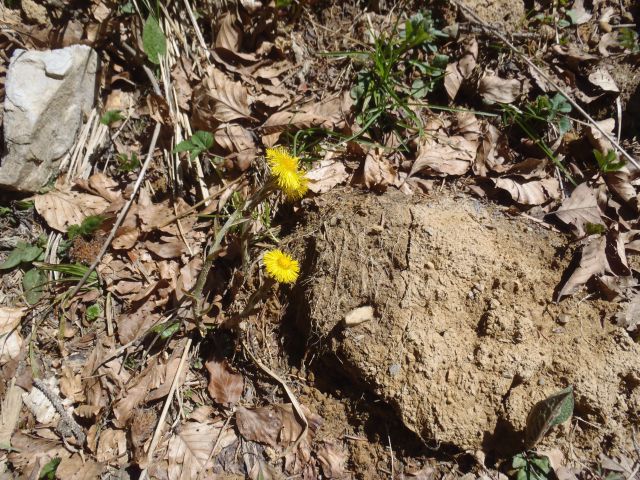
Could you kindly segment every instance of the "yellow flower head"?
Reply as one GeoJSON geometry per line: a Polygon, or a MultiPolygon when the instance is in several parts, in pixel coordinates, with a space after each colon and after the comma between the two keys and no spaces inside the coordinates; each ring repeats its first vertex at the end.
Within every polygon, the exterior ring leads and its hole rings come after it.
{"type": "Polygon", "coordinates": [[[289,200],[294,200],[302,198],[308,189],[308,179],[305,175],[304,171],[300,169],[299,158],[290,155],[284,147],[266,148],[266,158],[278,186],[289,200]]]}
{"type": "Polygon", "coordinates": [[[278,249],[273,249],[264,254],[263,261],[268,275],[280,283],[294,283],[297,279],[300,269],[299,262],[295,260],[289,255],[278,249]]]}

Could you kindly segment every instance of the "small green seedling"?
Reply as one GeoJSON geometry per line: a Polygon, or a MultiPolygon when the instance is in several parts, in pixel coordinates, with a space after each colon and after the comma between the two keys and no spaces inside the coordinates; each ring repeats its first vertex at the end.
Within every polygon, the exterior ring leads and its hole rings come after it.
{"type": "Polygon", "coordinates": [[[630,28],[620,28],[618,39],[621,46],[632,53],[640,53],[640,46],[638,40],[638,33],[630,28]]]}
{"type": "Polygon", "coordinates": [[[118,162],[118,171],[124,173],[128,173],[132,172],[136,170],[140,167],[140,161],[136,153],[132,152],[130,157],[125,154],[117,154],[116,159],[118,162]]]}
{"type": "Polygon", "coordinates": [[[73,240],[77,237],[81,236],[86,238],[90,237],[100,228],[102,224],[106,219],[104,216],[98,215],[93,215],[85,218],[80,225],[75,224],[68,227],[67,233],[69,240],[73,240]]]}
{"type": "Polygon", "coordinates": [[[526,448],[529,449],[534,447],[549,431],[553,426],[558,425],[566,421],[573,415],[574,403],[573,387],[570,386],[535,404],[532,408],[527,418],[525,434],[526,440],[526,448]]]}
{"type": "Polygon", "coordinates": [[[28,304],[33,305],[37,303],[44,294],[44,289],[48,280],[45,272],[37,268],[33,268],[27,271],[26,271],[23,277],[22,282],[25,298],[28,304]]]}
{"type": "Polygon", "coordinates": [[[179,331],[181,323],[178,321],[176,322],[169,322],[160,324],[152,328],[153,332],[159,335],[160,339],[165,340],[170,338],[179,331]]]}
{"type": "Polygon", "coordinates": [[[166,56],[167,46],[166,37],[161,29],[157,19],[150,15],[145,22],[143,28],[143,48],[150,62],[159,66],[161,57],[166,56]]]}
{"type": "Polygon", "coordinates": [[[122,115],[120,110],[109,110],[103,114],[100,120],[101,123],[107,126],[111,126],[112,124],[125,119],[126,118],[122,115]]]}
{"type": "Polygon", "coordinates": [[[103,311],[101,305],[97,303],[88,306],[85,313],[85,318],[89,323],[93,322],[99,318],[102,315],[103,311]]]}
{"type": "Polygon", "coordinates": [[[550,465],[549,459],[545,456],[538,455],[533,453],[521,453],[513,457],[512,460],[510,472],[511,476],[514,480],[546,480],[550,478],[552,469],[550,465]]]}
{"type": "Polygon", "coordinates": [[[44,466],[40,472],[38,479],[41,480],[55,480],[56,476],[56,472],[61,460],[59,457],[55,457],[46,464],[44,466]]]}
{"type": "Polygon", "coordinates": [[[598,164],[599,168],[602,173],[610,173],[618,171],[623,168],[625,164],[624,160],[619,159],[615,151],[611,150],[604,154],[598,150],[593,150],[594,155],[598,164]]]}
{"type": "Polygon", "coordinates": [[[190,158],[193,159],[196,157],[212,148],[214,144],[214,137],[210,132],[202,131],[196,131],[190,138],[181,142],[174,148],[173,153],[190,152],[190,158]]]}

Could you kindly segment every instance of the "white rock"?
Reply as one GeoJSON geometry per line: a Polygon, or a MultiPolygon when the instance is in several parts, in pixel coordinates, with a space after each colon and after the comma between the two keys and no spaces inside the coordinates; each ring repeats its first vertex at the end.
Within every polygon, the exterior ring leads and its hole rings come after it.
{"type": "Polygon", "coordinates": [[[47,51],[34,51],[16,50],[11,59],[6,80],[4,110],[4,156],[0,163],[0,186],[16,190],[33,192],[39,190],[57,173],[61,160],[73,145],[85,116],[90,112],[95,100],[98,59],[96,52],[88,46],[76,45],[62,49],[47,51]]]}

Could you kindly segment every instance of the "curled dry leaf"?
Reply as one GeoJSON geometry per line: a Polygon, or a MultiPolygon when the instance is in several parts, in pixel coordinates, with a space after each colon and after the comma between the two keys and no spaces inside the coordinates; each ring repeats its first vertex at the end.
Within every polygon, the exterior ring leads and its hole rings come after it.
{"type": "Polygon", "coordinates": [[[492,180],[496,188],[507,191],[514,201],[522,205],[542,205],[550,200],[559,198],[560,194],[560,186],[558,180],[554,178],[549,178],[526,182],[519,182],[509,178],[500,178],[492,180]]]}
{"type": "MultiPolygon", "coordinates": [[[[612,143],[608,141],[597,128],[593,126],[589,126],[587,130],[587,135],[592,146],[597,149],[602,153],[606,154],[608,151],[613,149],[612,143]]],[[[602,120],[597,122],[598,126],[612,137],[616,123],[612,117],[608,119],[602,120]]]]}
{"type": "Polygon", "coordinates": [[[369,150],[365,158],[363,168],[363,181],[366,187],[371,189],[383,191],[390,185],[394,184],[397,174],[396,168],[392,166],[387,159],[383,157],[381,151],[377,148],[369,150]]]}
{"type": "Polygon", "coordinates": [[[627,264],[626,255],[622,238],[617,232],[612,230],[605,235],[591,239],[583,248],[579,264],[558,292],[558,300],[565,296],[575,293],[579,288],[587,283],[592,277],[602,275],[606,273],[616,275],[625,276],[631,274],[627,264]]]}
{"type": "Polygon", "coordinates": [[[145,399],[149,390],[153,388],[156,381],[157,370],[159,367],[157,363],[157,358],[154,357],[146,368],[132,381],[133,385],[127,387],[125,392],[121,392],[121,397],[113,404],[113,413],[115,417],[113,424],[118,428],[124,428],[135,411],[142,403],[145,399]]]}
{"type": "Polygon", "coordinates": [[[127,440],[125,430],[117,430],[109,428],[100,432],[99,442],[96,453],[96,459],[100,462],[109,462],[116,459],[118,464],[122,465],[128,462],[127,453],[127,440]]]}
{"type": "Polygon", "coordinates": [[[607,70],[601,68],[592,72],[588,77],[589,82],[603,90],[607,92],[612,92],[619,93],[620,91],[611,75],[607,70]]]}
{"type": "Polygon", "coordinates": [[[18,328],[22,319],[26,312],[27,308],[0,307],[0,366],[8,361],[17,358],[20,354],[22,343],[22,338],[18,328]]]}
{"type": "Polygon", "coordinates": [[[441,175],[464,175],[470,168],[475,158],[478,145],[478,141],[473,141],[459,135],[447,137],[446,135],[438,134],[437,136],[427,135],[420,142],[416,159],[413,164],[409,176],[425,170],[428,174],[441,175]]]}
{"type": "Polygon", "coordinates": [[[584,0],[575,0],[573,4],[571,9],[572,15],[572,23],[575,25],[581,25],[588,22],[591,18],[592,14],[585,9],[584,4],[584,0]]]}
{"type": "Polygon", "coordinates": [[[463,80],[469,78],[477,63],[478,49],[478,44],[476,39],[473,37],[465,41],[464,46],[464,53],[461,59],[456,62],[447,65],[444,81],[444,86],[450,99],[453,100],[456,96],[461,86],[463,80]]]}
{"type": "Polygon", "coordinates": [[[238,402],[241,398],[244,386],[244,380],[242,375],[232,372],[226,360],[221,361],[214,359],[206,362],[205,365],[209,374],[209,378],[208,391],[214,401],[222,405],[229,406],[238,402]]]}
{"type": "Polygon", "coordinates": [[[619,311],[615,317],[615,323],[630,332],[636,332],[640,327],[640,292],[635,292],[627,302],[619,306],[619,311]]]}
{"type": "Polygon", "coordinates": [[[65,233],[70,225],[76,224],[79,225],[86,217],[99,214],[105,211],[109,206],[109,202],[101,197],[69,190],[64,191],[55,189],[47,193],[35,196],[35,207],[37,211],[45,220],[50,227],[60,232],[65,233]]]}
{"type": "Polygon", "coordinates": [[[561,46],[563,45],[553,45],[553,51],[559,56],[564,57],[567,63],[572,70],[576,70],[580,63],[597,61],[598,57],[582,50],[573,45],[561,46]]]}
{"type": "Polygon", "coordinates": [[[316,452],[317,456],[322,468],[322,471],[327,479],[342,479],[347,477],[345,467],[348,457],[347,453],[344,448],[334,443],[323,441],[316,452]]]}
{"type": "MultiPolygon", "coordinates": [[[[223,430],[225,423],[222,419],[214,422],[200,422],[186,421],[181,424],[168,442],[167,457],[169,463],[168,476],[169,480],[190,480],[196,478],[213,466],[213,460],[221,450],[228,447],[236,442],[237,438],[232,429],[228,427],[223,430]],[[212,451],[215,445],[216,449],[212,451]]],[[[205,473],[202,478],[209,478],[205,473]]]]}
{"type": "Polygon", "coordinates": [[[631,182],[631,176],[626,167],[621,170],[605,174],[604,179],[610,190],[614,193],[628,205],[637,211],[638,208],[638,199],[635,187],[631,182]]]}
{"type": "Polygon", "coordinates": [[[586,228],[587,224],[593,224],[604,225],[604,220],[598,204],[596,191],[587,183],[583,183],[576,187],[569,198],[568,197],[558,209],[550,214],[555,216],[562,222],[571,228],[577,237],[583,237],[586,233],[586,228]]]}
{"type": "Polygon", "coordinates": [[[110,203],[117,202],[122,199],[122,194],[116,181],[101,172],[91,175],[87,180],[81,179],[76,179],[76,185],[81,188],[90,193],[101,197],[110,203]]]}
{"type": "Polygon", "coordinates": [[[349,176],[343,163],[338,160],[327,159],[323,159],[315,165],[313,169],[309,171],[306,175],[309,180],[309,190],[315,193],[325,193],[334,187],[347,181],[349,176]]]}
{"type": "Polygon", "coordinates": [[[155,242],[149,241],[145,242],[145,247],[159,257],[165,259],[177,258],[187,252],[187,248],[184,242],[180,238],[172,237],[162,237],[168,241],[160,242],[155,242]]]}
{"type": "Polygon", "coordinates": [[[491,103],[498,103],[509,104],[515,101],[523,92],[523,87],[522,82],[516,79],[504,79],[494,75],[487,75],[480,80],[479,88],[479,92],[484,101],[491,103]]]}
{"type": "Polygon", "coordinates": [[[610,49],[615,49],[619,47],[618,32],[611,32],[603,34],[601,37],[598,44],[598,51],[602,57],[607,57],[611,56],[610,49]]]}
{"type": "Polygon", "coordinates": [[[100,478],[103,468],[102,464],[86,458],[82,457],[78,454],[74,454],[73,456],[67,458],[63,458],[56,470],[56,478],[74,480],[92,480],[98,478],[100,478]]]}
{"type": "Polygon", "coordinates": [[[136,311],[129,313],[122,313],[117,320],[118,336],[122,344],[126,344],[141,336],[150,328],[160,320],[160,314],[152,313],[154,306],[153,302],[147,301],[142,304],[136,311]]]}
{"type": "Polygon", "coordinates": [[[4,396],[0,405],[0,448],[4,448],[11,444],[11,437],[18,424],[22,403],[22,388],[16,385],[10,385],[8,389],[5,391],[4,396]]]}
{"type": "Polygon", "coordinates": [[[215,48],[223,48],[233,52],[238,52],[242,42],[242,32],[236,25],[236,18],[234,14],[230,12],[228,12],[219,19],[218,24],[218,32],[216,36],[215,43],[215,48]]]}

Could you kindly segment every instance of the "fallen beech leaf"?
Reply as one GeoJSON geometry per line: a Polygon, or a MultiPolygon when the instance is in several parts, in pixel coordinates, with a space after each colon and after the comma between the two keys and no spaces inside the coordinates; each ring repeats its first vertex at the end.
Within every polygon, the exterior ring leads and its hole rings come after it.
{"type": "Polygon", "coordinates": [[[61,232],[65,233],[69,225],[75,224],[80,225],[85,218],[92,215],[97,215],[103,212],[109,206],[109,202],[103,198],[98,196],[72,191],[53,190],[45,194],[35,196],[35,207],[37,211],[45,220],[50,227],[61,232]]]}
{"type": "Polygon", "coordinates": [[[456,96],[464,79],[469,78],[477,63],[478,49],[478,44],[476,38],[471,38],[465,42],[465,52],[460,60],[456,62],[447,64],[444,81],[444,86],[450,99],[453,100],[456,96]]]}
{"type": "Polygon", "coordinates": [[[591,73],[588,77],[589,82],[605,91],[619,93],[620,91],[610,73],[606,70],[600,68],[591,73]]]}
{"type": "Polygon", "coordinates": [[[18,424],[22,402],[22,394],[24,391],[18,385],[11,385],[5,392],[4,398],[0,404],[0,445],[3,448],[11,444],[11,438],[18,424]]]}
{"type": "MultiPolygon", "coordinates": [[[[170,439],[168,443],[167,456],[169,464],[168,471],[168,478],[172,480],[193,480],[213,466],[213,460],[221,450],[228,447],[237,441],[237,437],[229,426],[222,432],[225,422],[220,420],[215,423],[206,423],[189,421],[181,423],[176,432],[170,439]]],[[[204,479],[210,476],[204,473],[204,479]]]]}
{"type": "Polygon", "coordinates": [[[570,197],[566,199],[560,207],[556,211],[549,214],[555,216],[562,222],[571,228],[576,237],[583,237],[586,233],[586,227],[588,223],[600,225],[604,225],[604,220],[600,209],[598,205],[596,193],[593,188],[586,183],[582,183],[575,188],[570,197]]]}
{"type": "Polygon", "coordinates": [[[480,80],[479,91],[480,94],[485,101],[492,103],[499,103],[508,104],[514,102],[523,92],[522,83],[516,79],[504,79],[494,75],[487,75],[480,80]]]}
{"type": "Polygon", "coordinates": [[[471,141],[462,136],[454,136],[448,137],[444,135],[433,136],[429,135],[423,138],[418,146],[418,152],[409,174],[411,176],[421,171],[426,170],[429,174],[444,175],[463,175],[469,170],[476,156],[476,151],[479,144],[475,141],[471,141]]]}
{"type": "Polygon", "coordinates": [[[100,477],[103,469],[103,465],[90,459],[84,458],[77,454],[75,454],[68,458],[63,458],[56,470],[56,478],[72,480],[93,480],[100,477]]]}
{"type": "Polygon", "coordinates": [[[113,408],[113,412],[115,419],[112,423],[118,428],[125,428],[129,419],[137,408],[141,405],[150,389],[153,388],[153,385],[156,380],[155,376],[158,368],[157,359],[154,357],[149,364],[134,380],[132,385],[127,387],[125,392],[121,392],[121,398],[114,403],[113,408]]]}
{"type": "MultiPolygon", "coordinates": [[[[613,149],[612,145],[602,134],[598,129],[593,126],[589,126],[587,133],[590,142],[594,148],[598,149],[601,153],[606,154],[608,151],[613,149]]],[[[597,122],[598,126],[606,132],[613,138],[613,133],[616,123],[613,118],[609,118],[597,122]]]]}
{"type": "Polygon", "coordinates": [[[20,353],[22,345],[22,338],[20,334],[19,327],[21,321],[27,310],[26,308],[0,307],[0,366],[8,361],[17,358],[20,353]]]}
{"type": "Polygon", "coordinates": [[[380,151],[376,148],[369,151],[365,157],[363,169],[363,181],[367,188],[384,191],[386,190],[388,186],[394,184],[397,174],[396,169],[390,164],[388,160],[383,157],[380,151]]]}
{"type": "Polygon", "coordinates": [[[215,41],[215,48],[224,48],[232,52],[238,52],[242,42],[242,32],[236,25],[236,16],[229,12],[222,16],[218,22],[217,27],[217,33],[215,41]]]}
{"type": "Polygon", "coordinates": [[[242,375],[232,372],[226,360],[219,361],[214,359],[206,362],[205,365],[209,374],[209,378],[208,391],[214,401],[222,405],[229,406],[238,402],[241,398],[244,386],[244,380],[242,375]]]}
{"type": "MultiPolygon", "coordinates": [[[[32,435],[27,435],[19,431],[12,436],[11,443],[12,449],[7,456],[13,467],[25,475],[29,475],[31,469],[37,466],[41,467],[50,460],[56,457],[63,459],[67,458],[71,455],[66,449],[63,443],[57,440],[46,439],[32,435]]],[[[39,468],[27,478],[38,478],[40,468],[39,468]]]]}
{"type": "Polygon", "coordinates": [[[640,327],[640,292],[635,292],[632,296],[629,301],[619,306],[619,310],[615,317],[615,324],[631,332],[636,332],[640,327]]]}
{"type": "Polygon", "coordinates": [[[346,474],[345,468],[348,457],[347,453],[344,448],[330,442],[324,441],[317,450],[316,454],[321,465],[325,477],[329,479],[340,479],[345,478],[346,474]]]}
{"type": "Polygon", "coordinates": [[[76,185],[77,185],[90,193],[100,196],[109,202],[113,203],[122,199],[122,195],[117,182],[103,173],[101,171],[90,176],[87,180],[81,179],[76,179],[76,185]]]}
{"type": "Polygon", "coordinates": [[[541,180],[531,181],[522,183],[508,178],[499,178],[492,181],[497,188],[506,190],[514,201],[523,205],[541,205],[552,199],[560,198],[560,185],[556,178],[549,178],[541,180]]]}
{"type": "Polygon", "coordinates": [[[601,56],[606,58],[612,55],[609,51],[610,48],[615,48],[619,47],[618,32],[612,32],[610,33],[606,33],[603,35],[601,37],[598,44],[598,50],[601,56]]]}
{"type": "Polygon", "coordinates": [[[581,62],[590,62],[598,60],[598,57],[581,50],[574,45],[563,46],[561,45],[553,45],[553,51],[560,56],[564,57],[570,67],[575,71],[581,62]]]}
{"type": "Polygon", "coordinates": [[[628,268],[622,238],[616,231],[610,231],[605,235],[590,239],[589,243],[583,247],[579,264],[559,291],[557,299],[559,300],[563,297],[574,293],[594,276],[607,273],[615,275],[629,275],[630,272],[628,268]]]}
{"type": "Polygon", "coordinates": [[[309,190],[315,193],[325,193],[334,187],[347,181],[349,176],[343,163],[339,161],[328,159],[323,159],[313,169],[306,173],[306,176],[309,180],[309,190]]]}
{"type": "Polygon", "coordinates": [[[228,122],[235,120],[249,118],[251,113],[249,106],[249,96],[247,91],[241,83],[233,81],[214,66],[210,66],[207,70],[208,75],[206,83],[194,93],[194,97],[197,97],[196,104],[193,109],[204,109],[216,120],[221,123],[228,122]]]}
{"type": "Polygon", "coordinates": [[[145,242],[145,247],[152,252],[161,258],[166,259],[177,258],[188,251],[184,242],[181,239],[173,237],[167,242],[161,242],[163,243],[149,241],[145,242]]]}
{"type": "Polygon", "coordinates": [[[127,440],[125,430],[117,430],[108,428],[100,432],[99,442],[96,453],[96,460],[100,462],[110,462],[115,459],[118,464],[122,465],[127,463],[127,440]]]}
{"type": "Polygon", "coordinates": [[[637,210],[638,206],[636,189],[631,183],[631,176],[626,167],[618,171],[604,174],[605,181],[610,190],[613,192],[631,207],[637,210]]]}
{"type": "Polygon", "coordinates": [[[139,309],[131,313],[122,313],[117,319],[118,336],[122,344],[127,344],[142,335],[161,319],[160,314],[152,313],[154,306],[153,302],[146,302],[141,305],[139,309]]]}

